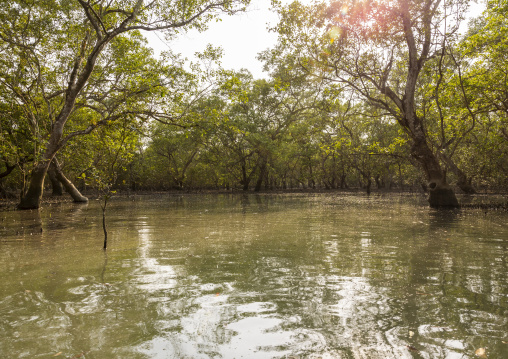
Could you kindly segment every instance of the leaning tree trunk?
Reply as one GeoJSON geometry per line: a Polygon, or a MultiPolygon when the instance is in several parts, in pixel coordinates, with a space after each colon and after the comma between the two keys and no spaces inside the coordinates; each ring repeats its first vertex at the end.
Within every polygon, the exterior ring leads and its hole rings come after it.
{"type": "Polygon", "coordinates": [[[62,196],[63,194],[63,190],[62,183],[58,180],[55,169],[53,164],[53,162],[48,170],[48,175],[51,183],[52,189],[52,196],[62,196]]]}
{"type": "Polygon", "coordinates": [[[79,190],[75,187],[71,181],[66,178],[61,169],[56,157],[54,157],[51,166],[54,169],[57,180],[63,185],[67,193],[73,198],[74,202],[84,203],[88,202],[88,198],[82,195],[79,190]]]}
{"type": "Polygon", "coordinates": [[[477,193],[471,182],[473,180],[467,176],[456,164],[447,154],[441,152],[441,158],[445,161],[449,168],[457,177],[457,186],[466,194],[475,194],[477,193]]]}
{"type": "Polygon", "coordinates": [[[466,194],[476,194],[477,192],[475,188],[472,184],[472,178],[468,178],[464,175],[465,176],[460,176],[459,175],[457,184],[460,189],[466,194]]]}
{"type": "Polygon", "coordinates": [[[468,178],[464,172],[462,170],[455,166],[456,167],[450,167],[450,169],[457,177],[457,186],[466,194],[476,194],[477,192],[473,185],[472,184],[472,178],[468,178]]]}

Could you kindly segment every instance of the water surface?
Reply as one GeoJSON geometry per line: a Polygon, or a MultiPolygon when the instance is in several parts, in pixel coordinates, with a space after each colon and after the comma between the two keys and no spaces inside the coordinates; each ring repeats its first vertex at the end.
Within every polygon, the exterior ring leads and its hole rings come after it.
{"type": "Polygon", "coordinates": [[[428,208],[420,198],[407,196],[314,195],[197,195],[123,198],[113,200],[108,209],[109,246],[106,255],[102,249],[103,236],[100,208],[96,201],[84,206],[69,204],[48,206],[38,211],[0,212],[0,357],[14,358],[184,358],[475,358],[475,351],[485,347],[489,358],[508,358],[508,213],[476,210],[437,211],[428,208]]]}

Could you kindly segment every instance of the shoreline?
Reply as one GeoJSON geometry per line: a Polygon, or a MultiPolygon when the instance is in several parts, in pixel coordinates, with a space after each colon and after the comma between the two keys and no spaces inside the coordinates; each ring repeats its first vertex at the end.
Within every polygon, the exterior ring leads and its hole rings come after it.
{"type": "MultiPolygon", "coordinates": [[[[186,196],[190,197],[208,195],[257,195],[261,196],[280,195],[302,195],[325,194],[335,195],[346,194],[351,194],[368,196],[387,195],[415,195],[425,197],[426,193],[421,190],[418,191],[409,189],[405,190],[393,189],[373,189],[369,195],[364,189],[356,188],[349,189],[299,189],[277,190],[248,191],[238,190],[182,190],[150,191],[142,190],[138,191],[122,190],[118,191],[112,196],[111,200],[134,197],[139,197],[186,196]]],[[[460,205],[459,209],[495,209],[508,210],[508,192],[493,191],[478,193],[473,195],[461,194],[457,194],[460,202],[465,202],[460,205]],[[490,197],[489,203],[467,203],[479,199],[487,199],[490,197]],[[494,202],[494,197],[498,198],[494,202]]],[[[43,206],[74,203],[71,197],[66,194],[59,196],[54,196],[48,194],[43,196],[41,204],[43,206]]],[[[5,211],[16,210],[19,199],[0,199],[0,211],[5,211]]],[[[88,197],[90,201],[99,200],[102,196],[96,192],[84,193],[88,197]]]]}

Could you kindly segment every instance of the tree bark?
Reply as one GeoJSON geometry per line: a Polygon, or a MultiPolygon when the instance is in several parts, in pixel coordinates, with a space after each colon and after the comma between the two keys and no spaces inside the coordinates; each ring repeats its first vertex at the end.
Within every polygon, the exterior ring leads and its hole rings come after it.
{"type": "Polygon", "coordinates": [[[457,177],[457,186],[466,194],[477,194],[475,188],[471,185],[472,179],[467,177],[467,176],[456,164],[448,155],[444,153],[440,153],[441,157],[448,166],[452,173],[454,173],[457,177]]]}
{"type": "Polygon", "coordinates": [[[371,193],[371,187],[372,183],[370,175],[369,177],[368,175],[367,180],[366,191],[367,195],[370,195],[371,193]]]}
{"type": "Polygon", "coordinates": [[[9,165],[5,160],[5,164],[6,170],[0,173],[0,179],[5,177],[9,175],[14,169],[17,166],[15,165],[9,165]]]}
{"type": "Polygon", "coordinates": [[[102,223],[103,227],[104,237],[103,249],[106,250],[107,248],[107,236],[106,219],[106,211],[104,206],[102,209],[103,218],[102,223]]]}
{"type": "Polygon", "coordinates": [[[242,190],[244,191],[248,191],[249,189],[249,183],[250,182],[246,181],[242,183],[243,185],[242,190]]]}
{"type": "Polygon", "coordinates": [[[412,152],[412,156],[418,161],[427,177],[429,194],[428,201],[430,206],[435,208],[442,207],[458,207],[459,204],[454,192],[447,182],[446,177],[446,173],[442,168],[437,158],[429,147],[425,138],[415,136],[413,139],[412,152]]]}
{"type": "Polygon", "coordinates": [[[63,194],[63,189],[62,184],[58,179],[56,173],[53,162],[48,170],[48,173],[52,188],[52,196],[62,196],[63,194]]]}
{"type": "Polygon", "coordinates": [[[243,186],[242,189],[243,191],[247,191],[249,190],[250,176],[247,176],[247,173],[245,164],[242,164],[242,176],[241,185],[243,186]]]}
{"type": "Polygon", "coordinates": [[[460,176],[458,177],[457,186],[466,194],[476,194],[477,192],[475,188],[472,184],[472,178],[467,178],[464,173],[464,176],[460,176]]]}
{"type": "Polygon", "coordinates": [[[55,174],[58,181],[62,184],[66,191],[73,198],[74,202],[83,203],[88,202],[88,198],[82,195],[79,190],[75,187],[71,181],[66,178],[61,169],[56,157],[54,157],[50,167],[54,168],[55,174]]]}
{"type": "Polygon", "coordinates": [[[347,182],[346,184],[346,179],[347,175],[344,173],[343,173],[340,178],[340,189],[347,189],[348,187],[347,182]]]}
{"type": "Polygon", "coordinates": [[[254,191],[258,193],[261,189],[264,178],[266,173],[267,165],[267,160],[265,159],[263,159],[260,167],[258,179],[256,183],[254,191]]]}
{"type": "Polygon", "coordinates": [[[255,164],[257,165],[252,169],[248,175],[247,174],[247,167],[246,163],[245,158],[243,158],[241,167],[242,169],[242,178],[240,182],[240,183],[243,187],[243,191],[247,191],[249,190],[249,186],[255,172],[259,164],[255,164]]]}
{"type": "Polygon", "coordinates": [[[30,182],[29,187],[23,195],[17,209],[39,209],[41,200],[42,199],[44,179],[48,169],[50,161],[44,160],[37,163],[33,169],[31,173],[30,182]]]}
{"type": "MultiPolygon", "coordinates": [[[[370,172],[365,172],[361,170],[359,166],[356,166],[357,169],[359,173],[367,182],[365,188],[366,189],[366,193],[369,195],[371,194],[371,190],[372,182],[370,172]]],[[[360,186],[363,187],[361,180],[360,181],[360,186]]]]}
{"type": "Polygon", "coordinates": [[[107,248],[107,236],[106,217],[106,210],[109,198],[109,194],[105,194],[103,203],[101,203],[102,215],[102,221],[104,236],[104,240],[103,249],[106,250],[107,248]]]}

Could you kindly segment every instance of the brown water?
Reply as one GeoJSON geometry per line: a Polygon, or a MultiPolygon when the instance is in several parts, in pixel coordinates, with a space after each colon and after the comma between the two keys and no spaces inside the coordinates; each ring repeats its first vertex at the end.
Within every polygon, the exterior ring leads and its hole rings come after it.
{"type": "Polygon", "coordinates": [[[488,358],[508,358],[508,213],[476,210],[444,211],[429,210],[421,199],[405,196],[378,197],[321,195],[197,195],[115,199],[108,209],[109,242],[106,256],[102,249],[103,236],[100,209],[97,202],[82,206],[67,204],[44,207],[40,212],[0,212],[0,358],[9,358],[321,358],[474,358],[477,350],[484,347],[488,358]]]}

